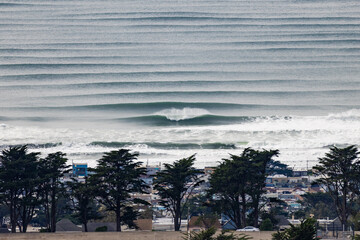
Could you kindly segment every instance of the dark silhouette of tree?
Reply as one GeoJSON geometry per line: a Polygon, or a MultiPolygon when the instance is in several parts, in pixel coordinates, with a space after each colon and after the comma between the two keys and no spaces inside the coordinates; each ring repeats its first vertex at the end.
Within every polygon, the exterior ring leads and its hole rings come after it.
{"type": "Polygon", "coordinates": [[[157,173],[154,180],[154,189],[158,191],[158,195],[163,199],[159,202],[163,206],[172,214],[174,221],[174,227],[175,231],[179,231],[181,223],[181,216],[183,212],[185,206],[194,189],[204,181],[200,179],[199,174],[203,172],[192,167],[195,161],[195,155],[192,156],[175,161],[173,164],[164,164],[165,169],[157,173]]]}
{"type": "Polygon", "coordinates": [[[262,195],[266,192],[265,187],[265,183],[270,163],[273,163],[272,157],[278,156],[279,152],[278,150],[269,150],[271,151],[266,150],[260,151],[249,149],[245,149],[244,154],[246,151],[246,156],[250,161],[252,167],[248,170],[249,182],[248,193],[251,198],[250,206],[252,209],[253,226],[257,227],[259,226],[258,222],[260,209],[261,208],[260,204],[262,195]]]}
{"type": "Polygon", "coordinates": [[[282,174],[289,177],[293,176],[293,170],[286,164],[271,159],[268,164],[266,172],[269,175],[282,174]]]}
{"type": "Polygon", "coordinates": [[[102,218],[100,214],[97,210],[98,206],[96,204],[94,194],[94,186],[91,182],[89,183],[88,177],[85,177],[84,181],[78,181],[78,179],[72,179],[72,182],[68,182],[68,186],[71,192],[71,194],[73,205],[72,209],[73,213],[73,217],[79,220],[80,223],[84,225],[84,231],[88,233],[87,224],[89,220],[97,219],[102,218]]]}
{"type": "Polygon", "coordinates": [[[132,198],[131,194],[136,193],[144,193],[148,186],[145,183],[139,176],[146,174],[146,168],[140,167],[143,162],[133,162],[138,158],[138,153],[132,153],[127,149],[121,149],[116,151],[112,151],[104,154],[104,155],[99,161],[97,168],[93,170],[95,174],[91,176],[92,180],[96,186],[96,195],[98,196],[100,203],[104,204],[107,211],[113,211],[116,216],[116,221],[117,231],[121,231],[121,224],[126,224],[131,228],[135,228],[137,227],[134,221],[138,214],[132,207],[133,203],[148,204],[147,202],[136,198],[132,198]]]}
{"type": "Polygon", "coordinates": [[[57,212],[57,205],[59,198],[64,196],[66,194],[66,190],[64,184],[61,180],[65,173],[69,172],[69,165],[65,165],[68,159],[64,157],[67,155],[61,152],[58,152],[50,154],[45,158],[40,160],[40,174],[39,174],[43,181],[43,184],[41,185],[42,197],[42,201],[45,211],[47,222],[47,227],[48,231],[52,232],[56,232],[57,212]]]}
{"type": "Polygon", "coordinates": [[[319,164],[313,168],[316,175],[320,177],[316,182],[323,187],[333,200],[336,207],[337,214],[342,224],[346,227],[348,218],[352,211],[352,207],[354,204],[355,200],[358,195],[360,178],[360,162],[358,149],[354,146],[349,146],[344,148],[331,147],[329,153],[326,153],[325,157],[319,159],[319,164]]]}
{"type": "Polygon", "coordinates": [[[16,233],[16,227],[18,224],[20,231],[26,232],[29,223],[34,215],[34,209],[38,202],[36,197],[38,181],[37,173],[38,169],[38,157],[39,153],[27,153],[27,145],[23,146],[18,146],[3,150],[0,156],[1,163],[0,166],[0,199],[2,203],[6,204],[9,208],[11,228],[11,232],[16,233]]]}
{"type": "Polygon", "coordinates": [[[244,228],[247,224],[247,217],[248,210],[252,210],[253,220],[253,225],[258,226],[259,205],[261,196],[264,192],[265,180],[267,175],[266,172],[268,164],[271,160],[271,158],[278,155],[278,150],[268,150],[258,151],[247,147],[240,156],[230,155],[230,159],[224,159],[211,175],[210,182],[210,187],[208,191],[209,197],[214,204],[215,208],[219,213],[223,213],[233,221],[237,228],[244,228]]]}

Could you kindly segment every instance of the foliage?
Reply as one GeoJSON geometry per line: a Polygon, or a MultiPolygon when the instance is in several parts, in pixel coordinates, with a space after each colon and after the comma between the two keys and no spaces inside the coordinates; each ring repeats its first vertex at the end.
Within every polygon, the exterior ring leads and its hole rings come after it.
{"type": "Polygon", "coordinates": [[[41,179],[43,180],[43,184],[40,186],[41,190],[42,200],[45,211],[46,218],[47,222],[47,228],[52,232],[56,231],[57,214],[58,208],[57,210],[58,202],[59,198],[64,197],[66,192],[64,184],[61,180],[65,173],[69,171],[70,166],[66,165],[67,159],[65,153],[59,152],[49,154],[46,158],[40,160],[40,170],[39,174],[41,179]]]}
{"type": "Polygon", "coordinates": [[[102,218],[98,211],[98,207],[93,198],[94,192],[94,185],[89,182],[88,177],[85,177],[85,181],[81,182],[74,178],[68,185],[71,191],[72,203],[73,201],[72,208],[73,212],[72,216],[78,220],[78,222],[84,225],[84,231],[87,232],[87,224],[89,220],[97,219],[102,218]]]}
{"type": "Polygon", "coordinates": [[[204,194],[199,194],[197,195],[192,197],[188,199],[187,203],[184,205],[184,209],[182,214],[182,218],[187,218],[187,214],[188,212],[191,213],[191,216],[196,216],[211,215],[212,213],[211,203],[210,205],[207,200],[207,196],[204,194]]]}
{"type": "Polygon", "coordinates": [[[131,193],[145,193],[147,186],[144,181],[139,177],[146,174],[146,169],[141,166],[142,162],[134,162],[138,158],[138,153],[132,153],[127,149],[121,149],[105,153],[103,157],[99,160],[97,168],[93,170],[96,173],[90,177],[96,187],[95,195],[99,196],[99,201],[105,206],[107,211],[113,211],[116,216],[117,231],[121,231],[121,224],[125,224],[132,228],[137,228],[133,221],[136,219],[138,214],[134,211],[132,206],[134,203],[147,204],[149,203],[136,198],[132,198],[131,193]]]}
{"type": "Polygon", "coordinates": [[[216,229],[213,227],[211,227],[211,228],[197,232],[192,232],[184,234],[185,236],[182,238],[185,240],[248,240],[252,238],[244,234],[240,234],[237,236],[236,236],[232,233],[227,233],[226,231],[222,231],[219,235],[215,237],[214,235],[216,234],[216,229]]]}
{"type": "Polygon", "coordinates": [[[247,225],[247,221],[246,217],[249,210],[251,210],[254,223],[254,227],[258,225],[258,217],[260,209],[260,205],[261,197],[264,192],[267,165],[271,161],[273,157],[278,155],[278,150],[268,150],[258,151],[247,147],[240,156],[230,155],[230,159],[224,159],[222,163],[215,169],[210,179],[210,188],[208,191],[209,197],[211,198],[215,208],[219,213],[223,213],[231,219],[235,224],[237,228],[242,228],[247,225]]]}
{"type": "Polygon", "coordinates": [[[360,212],[358,212],[352,216],[350,220],[353,226],[355,231],[359,231],[360,229],[360,212]]]}
{"type": "Polygon", "coordinates": [[[360,235],[356,234],[353,238],[353,240],[360,240],[360,235]]]}
{"type": "Polygon", "coordinates": [[[183,214],[184,208],[188,201],[189,196],[192,194],[193,190],[203,182],[199,177],[201,171],[194,168],[193,165],[195,161],[195,155],[191,155],[193,156],[175,161],[173,164],[164,164],[165,169],[157,173],[155,177],[154,184],[154,189],[158,191],[158,195],[163,199],[159,202],[163,206],[172,214],[174,221],[174,227],[175,231],[179,231],[181,222],[181,215],[183,214]]]}
{"type": "Polygon", "coordinates": [[[273,225],[271,219],[267,218],[265,219],[261,222],[260,229],[262,231],[272,231],[273,229],[273,225]]]}
{"type": "Polygon", "coordinates": [[[108,228],[107,230],[107,226],[100,226],[102,227],[97,227],[95,230],[95,232],[107,232],[108,228]]]}
{"type": "Polygon", "coordinates": [[[295,226],[291,224],[289,229],[286,229],[282,232],[280,232],[274,233],[272,239],[275,240],[312,240],[317,239],[316,236],[316,220],[312,218],[308,218],[308,219],[302,221],[300,225],[299,226],[295,226]]]}
{"type": "Polygon", "coordinates": [[[139,216],[138,219],[152,219],[153,217],[154,212],[150,206],[145,206],[143,209],[143,211],[141,211],[139,216]]]}
{"type": "Polygon", "coordinates": [[[347,221],[349,216],[353,210],[352,208],[359,193],[360,179],[360,162],[358,149],[354,146],[348,146],[350,147],[340,148],[334,147],[330,148],[330,152],[326,153],[325,157],[319,159],[319,164],[314,167],[315,174],[319,177],[317,183],[322,186],[331,197],[336,207],[337,214],[342,224],[347,226],[347,221]]]}
{"type": "Polygon", "coordinates": [[[1,161],[0,170],[0,201],[9,207],[11,231],[15,233],[17,225],[20,229],[20,230],[26,232],[27,226],[32,219],[35,213],[35,208],[38,203],[38,197],[39,190],[38,185],[40,181],[39,176],[38,178],[39,164],[38,157],[39,153],[27,153],[27,146],[18,146],[12,147],[3,150],[0,157],[1,161]]]}
{"type": "Polygon", "coordinates": [[[325,193],[320,192],[316,193],[307,193],[303,195],[302,195],[304,199],[301,203],[304,207],[305,208],[300,211],[303,212],[305,216],[309,217],[311,215],[309,214],[314,214],[315,219],[316,218],[325,218],[329,217],[330,219],[334,219],[337,215],[336,211],[336,207],[329,193],[325,193]]]}
{"type": "Polygon", "coordinates": [[[46,232],[50,232],[48,228],[41,228],[40,230],[39,228],[39,232],[43,233],[46,232]]]}
{"type": "Polygon", "coordinates": [[[266,171],[267,174],[270,175],[281,174],[289,177],[293,176],[293,171],[292,169],[287,166],[289,165],[271,159],[268,164],[266,171]]]}

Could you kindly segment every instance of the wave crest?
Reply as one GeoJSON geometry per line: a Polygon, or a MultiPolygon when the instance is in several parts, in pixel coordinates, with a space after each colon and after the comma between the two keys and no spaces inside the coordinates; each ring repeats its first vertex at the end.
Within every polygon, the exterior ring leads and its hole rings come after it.
{"type": "Polygon", "coordinates": [[[347,111],[338,113],[332,113],[327,116],[327,119],[330,120],[334,120],[351,121],[359,121],[360,119],[360,109],[352,109],[347,111]]]}
{"type": "Polygon", "coordinates": [[[208,115],[211,113],[205,109],[199,108],[190,108],[186,107],[182,109],[173,108],[167,109],[165,109],[155,113],[155,115],[163,116],[172,121],[178,121],[195,118],[201,116],[208,115]]]}

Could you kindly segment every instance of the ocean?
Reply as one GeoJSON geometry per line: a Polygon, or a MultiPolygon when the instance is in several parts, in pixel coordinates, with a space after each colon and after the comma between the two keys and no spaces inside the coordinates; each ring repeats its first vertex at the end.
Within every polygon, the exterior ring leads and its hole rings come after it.
{"type": "Polygon", "coordinates": [[[104,152],[121,148],[128,148],[140,153],[139,160],[151,165],[169,162],[196,154],[196,167],[213,166],[231,154],[240,154],[244,148],[280,149],[279,160],[296,169],[305,169],[315,165],[331,146],[360,145],[360,2],[356,0],[176,0],[120,1],[98,0],[0,0],[0,149],[19,144],[29,144],[30,151],[41,151],[44,155],[58,151],[66,152],[70,162],[86,162],[93,167],[104,152]]]}

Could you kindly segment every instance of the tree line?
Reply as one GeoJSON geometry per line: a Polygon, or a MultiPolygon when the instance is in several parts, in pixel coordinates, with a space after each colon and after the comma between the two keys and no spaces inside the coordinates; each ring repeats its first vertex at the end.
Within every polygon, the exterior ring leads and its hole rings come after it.
{"type": "MultiPolygon", "coordinates": [[[[142,167],[143,162],[137,161],[138,153],[132,152],[128,149],[121,149],[104,153],[103,157],[99,159],[97,167],[88,171],[92,172],[82,182],[75,178],[70,181],[63,181],[63,176],[69,172],[68,160],[65,153],[57,152],[42,158],[38,152],[29,152],[26,145],[12,147],[2,150],[0,157],[0,202],[7,207],[10,218],[11,231],[15,233],[17,227],[23,232],[27,232],[27,227],[39,209],[45,213],[46,231],[56,232],[57,210],[60,198],[65,196],[73,201],[71,210],[84,226],[86,232],[88,221],[99,217],[96,206],[101,205],[106,211],[111,212],[115,215],[117,231],[121,231],[121,225],[126,225],[131,228],[137,227],[134,222],[139,216],[138,206],[146,206],[151,204],[134,196],[139,193],[148,193],[149,187],[141,178],[146,172],[146,168],[142,167]]],[[[240,155],[230,155],[228,159],[223,159],[213,171],[209,179],[207,191],[199,196],[194,196],[193,191],[204,182],[202,172],[194,167],[196,159],[195,155],[175,161],[171,164],[164,164],[163,169],[154,176],[153,188],[161,198],[159,204],[172,214],[176,232],[180,229],[181,219],[190,208],[192,202],[198,198],[197,206],[207,209],[199,213],[222,214],[233,222],[238,229],[248,225],[259,226],[259,221],[261,210],[266,202],[264,198],[266,177],[270,174],[278,173],[291,174],[291,170],[286,165],[274,160],[279,154],[279,150],[255,150],[247,147],[240,155]]],[[[360,169],[359,152],[355,146],[350,146],[345,148],[332,147],[325,157],[319,159],[319,164],[313,168],[314,173],[318,178],[317,182],[330,196],[341,222],[346,226],[349,216],[359,209],[360,169]]]]}

